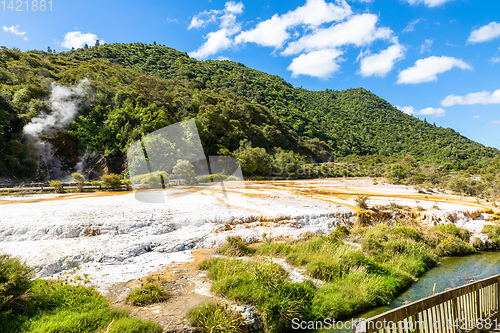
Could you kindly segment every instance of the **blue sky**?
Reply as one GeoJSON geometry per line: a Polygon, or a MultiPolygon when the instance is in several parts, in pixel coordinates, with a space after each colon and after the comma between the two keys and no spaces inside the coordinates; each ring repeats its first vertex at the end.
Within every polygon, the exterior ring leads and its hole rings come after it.
{"type": "Polygon", "coordinates": [[[70,1],[52,0],[52,12],[48,1],[46,11],[33,11],[31,0],[27,12],[25,0],[12,3],[22,11],[12,11],[9,7],[10,0],[6,0],[5,11],[0,1],[0,44],[10,48],[46,50],[48,46],[59,52],[87,44],[92,45],[98,39],[107,43],[155,42],[186,52],[198,59],[228,59],[262,71],[280,76],[295,86],[316,90],[332,89],[341,90],[356,87],[363,87],[382,97],[405,112],[440,126],[453,128],[467,137],[489,146],[500,148],[500,0],[290,0],[286,1],[248,0],[234,1],[204,0],[184,1],[70,1]]]}

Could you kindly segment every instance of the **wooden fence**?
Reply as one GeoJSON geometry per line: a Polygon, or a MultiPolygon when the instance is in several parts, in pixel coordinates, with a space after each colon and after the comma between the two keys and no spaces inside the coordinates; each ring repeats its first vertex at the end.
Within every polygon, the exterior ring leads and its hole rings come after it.
{"type": "Polygon", "coordinates": [[[499,311],[500,275],[496,275],[491,277],[456,288],[445,291],[373,317],[366,320],[363,329],[356,328],[356,332],[413,333],[411,332],[432,333],[443,332],[447,333],[466,332],[477,330],[493,331],[496,327],[497,321],[496,317],[499,311]]]}

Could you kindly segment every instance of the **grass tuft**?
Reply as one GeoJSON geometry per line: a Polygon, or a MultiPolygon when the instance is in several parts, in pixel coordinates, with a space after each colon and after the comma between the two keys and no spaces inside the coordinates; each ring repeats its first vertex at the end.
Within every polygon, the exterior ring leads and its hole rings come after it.
{"type": "Polygon", "coordinates": [[[235,256],[237,257],[251,255],[255,253],[255,249],[248,246],[242,238],[238,236],[231,236],[226,238],[226,242],[218,248],[218,253],[230,256],[235,256]]]}
{"type": "Polygon", "coordinates": [[[143,306],[147,305],[166,301],[171,298],[171,295],[166,291],[161,279],[147,278],[146,282],[142,283],[140,287],[130,292],[126,297],[126,303],[136,306],[143,306]]]}
{"type": "Polygon", "coordinates": [[[203,333],[210,333],[214,332],[225,333],[237,333],[244,332],[245,323],[241,315],[230,309],[230,307],[226,304],[208,302],[190,310],[187,312],[186,317],[191,325],[197,328],[203,333]]]}

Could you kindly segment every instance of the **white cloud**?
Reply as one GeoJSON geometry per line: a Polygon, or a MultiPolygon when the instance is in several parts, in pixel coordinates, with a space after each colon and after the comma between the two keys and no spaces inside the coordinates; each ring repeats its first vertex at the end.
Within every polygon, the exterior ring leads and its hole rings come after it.
{"type": "Polygon", "coordinates": [[[429,39],[426,39],[424,43],[420,46],[420,53],[422,54],[426,52],[430,52],[433,44],[433,40],[429,39]]]}
{"type": "Polygon", "coordinates": [[[301,37],[299,40],[289,43],[288,47],[282,52],[282,55],[290,55],[297,54],[303,51],[307,52],[329,48],[336,48],[343,45],[354,45],[359,47],[367,45],[378,39],[390,39],[393,31],[388,28],[377,28],[376,25],[378,20],[378,16],[373,14],[362,14],[351,17],[348,21],[340,23],[324,29],[319,29],[312,34],[301,37]]]}
{"type": "Polygon", "coordinates": [[[488,124],[499,125],[500,125],[500,120],[497,120],[493,121],[489,121],[488,124]]]}
{"type": "Polygon", "coordinates": [[[204,59],[219,52],[227,49],[234,45],[232,37],[241,30],[241,25],[236,22],[236,15],[243,13],[243,4],[230,1],[225,3],[225,8],[222,10],[216,10],[206,11],[195,16],[192,21],[188,29],[195,27],[203,27],[206,23],[219,21],[219,30],[209,33],[205,36],[206,42],[195,51],[191,52],[189,56],[199,59],[204,59]],[[206,19],[198,15],[200,15],[209,17],[206,19]]]}
{"type": "Polygon", "coordinates": [[[434,117],[441,117],[445,115],[447,111],[441,108],[434,108],[430,107],[419,110],[415,110],[413,106],[405,106],[403,107],[397,106],[395,107],[399,109],[405,113],[411,115],[422,115],[426,116],[428,115],[434,117]]]}
{"type": "Polygon", "coordinates": [[[293,27],[300,25],[304,25],[310,27],[316,27],[322,24],[335,21],[341,21],[353,13],[350,7],[344,0],[339,0],[335,3],[327,3],[323,0],[307,0],[304,6],[298,7],[294,10],[280,16],[276,14],[270,19],[261,22],[253,29],[241,32],[235,39],[237,43],[251,42],[256,43],[262,46],[268,46],[276,48],[281,48],[290,37],[288,30],[293,27]]]}
{"type": "Polygon", "coordinates": [[[407,27],[402,31],[404,32],[411,32],[415,30],[415,26],[421,21],[423,20],[421,19],[416,19],[408,23],[407,27]]]}
{"type": "Polygon", "coordinates": [[[404,52],[405,48],[398,43],[391,46],[378,54],[370,55],[365,57],[361,59],[361,65],[358,73],[364,77],[371,76],[375,76],[384,77],[393,69],[395,62],[396,62],[404,58],[404,52]]]}
{"type": "Polygon", "coordinates": [[[445,98],[441,103],[442,106],[448,107],[456,105],[469,105],[480,104],[484,105],[491,104],[500,104],[500,89],[493,92],[486,91],[467,94],[468,95],[462,96],[450,95],[445,98]]]}
{"type": "Polygon", "coordinates": [[[500,57],[492,57],[490,60],[491,63],[494,64],[499,63],[500,61],[500,57]]]}
{"type": "Polygon", "coordinates": [[[62,46],[69,49],[73,48],[80,48],[87,44],[91,46],[95,45],[95,44],[97,40],[98,39],[96,35],[91,33],[83,33],[79,31],[74,31],[72,32],[68,32],[65,36],[64,40],[61,45],[62,46]]]}
{"type": "Polygon", "coordinates": [[[212,10],[208,11],[205,11],[194,16],[191,21],[189,27],[188,25],[188,29],[197,28],[201,28],[205,27],[208,23],[211,23],[216,21],[217,15],[222,11],[216,10],[212,10]]]}
{"type": "Polygon", "coordinates": [[[434,7],[442,5],[446,3],[447,2],[454,1],[452,0],[407,0],[407,1],[410,5],[423,4],[429,7],[434,7]]]}
{"type": "Polygon", "coordinates": [[[481,27],[477,29],[472,31],[468,39],[468,42],[473,43],[479,43],[483,42],[490,41],[498,37],[500,37],[500,23],[494,22],[492,22],[487,25],[481,27]]]}
{"type": "MultiPolygon", "coordinates": [[[[394,67],[394,63],[403,58],[404,48],[400,45],[392,30],[386,27],[378,27],[379,19],[377,15],[367,13],[355,15],[345,0],[305,0],[305,4],[283,14],[277,14],[256,24],[252,28],[242,31],[242,24],[237,23],[236,16],[244,11],[242,3],[226,2],[225,8],[220,10],[213,9],[204,11],[193,17],[187,29],[206,27],[210,23],[219,23],[219,30],[210,32],[203,37],[207,40],[198,49],[190,53],[190,56],[200,59],[204,59],[226,49],[233,48],[244,43],[254,43],[260,46],[271,47],[276,52],[280,49],[285,49],[278,55],[285,56],[295,55],[288,69],[294,77],[301,75],[308,75],[324,79],[329,77],[340,69],[339,63],[344,59],[338,58],[346,50],[338,51],[343,46],[365,47],[377,40],[384,40],[391,44],[387,49],[374,56],[362,51],[359,59],[363,57],[359,73],[365,76],[384,76],[394,67]]],[[[356,0],[362,2],[372,2],[372,0],[356,0]]]]}
{"type": "Polygon", "coordinates": [[[215,22],[219,19],[226,20],[231,19],[226,16],[229,15],[234,15],[243,13],[243,9],[244,7],[242,3],[237,3],[233,1],[229,1],[225,3],[225,8],[222,10],[217,10],[213,9],[204,11],[194,16],[191,21],[189,27],[188,25],[188,30],[194,28],[204,28],[207,24],[215,22]]]}
{"type": "Polygon", "coordinates": [[[287,31],[288,27],[276,13],[272,18],[259,23],[255,29],[250,30],[241,32],[235,39],[235,43],[253,42],[263,46],[269,47],[280,48],[283,44],[290,36],[287,31]]]}
{"type": "Polygon", "coordinates": [[[26,34],[26,32],[22,31],[19,30],[20,26],[18,25],[14,25],[10,27],[4,26],[3,27],[3,31],[5,32],[9,32],[15,34],[15,35],[23,37],[24,40],[28,40],[29,39],[25,36],[26,34]]]}
{"type": "Polygon", "coordinates": [[[230,34],[227,29],[221,29],[215,32],[211,32],[205,37],[207,40],[199,49],[189,54],[192,57],[199,59],[203,59],[220,51],[224,50],[228,48],[232,45],[232,40],[228,37],[230,34]]]}
{"type": "Polygon", "coordinates": [[[415,84],[434,81],[437,80],[437,74],[443,73],[457,67],[466,70],[472,69],[471,66],[462,60],[451,57],[442,56],[442,57],[433,56],[426,58],[417,60],[414,66],[406,69],[400,72],[398,78],[397,84],[415,84]]]}
{"type": "Polygon", "coordinates": [[[229,13],[235,14],[239,14],[243,13],[243,11],[244,5],[240,2],[241,3],[237,3],[233,1],[228,1],[230,2],[226,2],[225,7],[225,11],[229,13]]]}
{"type": "Polygon", "coordinates": [[[475,115],[471,118],[475,119],[479,119],[481,117],[479,115],[475,115]]]}
{"type": "Polygon", "coordinates": [[[292,77],[296,77],[300,75],[307,75],[323,79],[327,79],[334,73],[338,71],[340,67],[337,62],[342,59],[338,59],[342,54],[342,52],[334,49],[325,49],[327,50],[314,51],[306,54],[302,54],[298,57],[294,59],[287,69],[292,71],[292,77]]]}

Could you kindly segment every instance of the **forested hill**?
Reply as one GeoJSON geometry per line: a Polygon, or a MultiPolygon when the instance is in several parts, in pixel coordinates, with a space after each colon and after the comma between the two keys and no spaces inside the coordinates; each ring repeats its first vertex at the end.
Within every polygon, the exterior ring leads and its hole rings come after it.
{"type": "Polygon", "coordinates": [[[47,180],[47,170],[53,165],[71,173],[86,154],[93,157],[90,162],[96,164],[101,171],[120,173],[124,171],[127,146],[144,135],[162,127],[189,118],[195,118],[207,155],[233,155],[241,161],[246,175],[270,176],[270,164],[279,160],[325,162],[336,156],[359,155],[412,156],[416,159],[437,162],[451,169],[465,169],[472,165],[484,165],[500,153],[495,149],[487,148],[464,137],[450,129],[443,129],[404,114],[380,98],[361,88],[342,91],[311,91],[295,88],[281,78],[248,68],[241,64],[227,61],[198,61],[169,47],[140,44],[103,45],[56,54],[39,51],[24,52],[4,48],[0,49],[0,177],[47,180]],[[77,111],[71,122],[46,128],[33,137],[23,136],[23,127],[34,122],[50,123],[56,104],[54,92],[62,87],[73,87],[70,103],[77,111]],[[89,79],[85,94],[74,87],[84,79],[89,79]],[[40,148],[46,149],[41,160],[40,148]]]}
{"type": "Polygon", "coordinates": [[[199,61],[190,57],[184,53],[165,46],[138,44],[115,44],[75,50],[64,54],[74,59],[85,60],[99,58],[163,78],[180,80],[187,83],[194,89],[206,89],[233,93],[239,96],[245,96],[252,102],[265,106],[280,118],[303,139],[318,139],[328,143],[336,156],[377,154],[384,155],[411,155],[417,159],[431,161],[446,165],[453,169],[463,169],[498,154],[497,149],[487,148],[470,140],[451,129],[440,128],[403,113],[384,100],[362,88],[339,91],[310,91],[294,87],[278,76],[267,74],[247,67],[242,64],[228,61],[199,61]]]}

